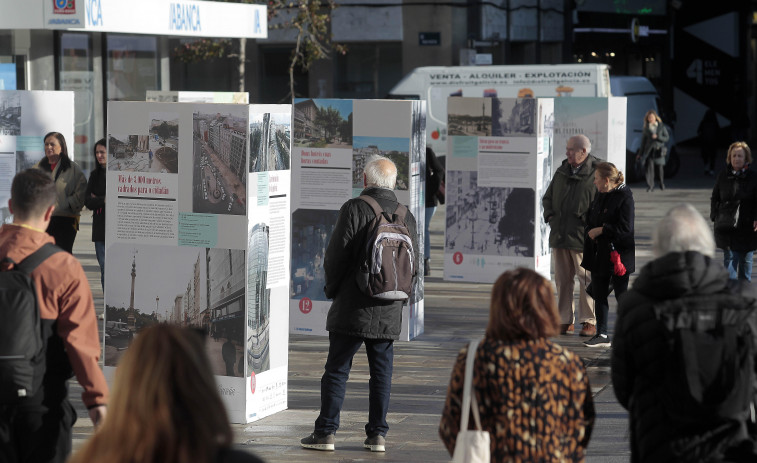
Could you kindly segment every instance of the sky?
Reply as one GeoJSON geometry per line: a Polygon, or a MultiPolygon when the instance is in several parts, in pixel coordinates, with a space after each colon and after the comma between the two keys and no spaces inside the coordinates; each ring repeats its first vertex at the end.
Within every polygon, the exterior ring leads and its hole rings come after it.
{"type": "Polygon", "coordinates": [[[108,247],[108,264],[106,268],[106,305],[128,308],[130,299],[132,257],[136,254],[135,307],[144,313],[152,313],[156,307],[156,295],[159,299],[160,312],[165,315],[174,305],[176,296],[185,293],[187,285],[194,275],[194,264],[200,255],[201,310],[206,309],[205,272],[205,248],[182,246],[168,246],[134,245],[118,243],[108,247]]]}

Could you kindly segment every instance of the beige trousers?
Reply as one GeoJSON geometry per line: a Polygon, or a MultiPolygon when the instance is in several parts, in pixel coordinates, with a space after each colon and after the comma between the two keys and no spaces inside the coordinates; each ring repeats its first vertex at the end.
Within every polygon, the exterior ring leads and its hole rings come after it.
{"type": "Polygon", "coordinates": [[[596,324],[594,300],[588,296],[585,289],[591,281],[591,273],[580,266],[583,256],[582,252],[565,249],[552,248],[552,258],[555,283],[558,296],[558,308],[562,324],[585,323],[596,324]],[[579,312],[576,317],[574,306],[574,289],[576,275],[579,280],[579,312]]]}

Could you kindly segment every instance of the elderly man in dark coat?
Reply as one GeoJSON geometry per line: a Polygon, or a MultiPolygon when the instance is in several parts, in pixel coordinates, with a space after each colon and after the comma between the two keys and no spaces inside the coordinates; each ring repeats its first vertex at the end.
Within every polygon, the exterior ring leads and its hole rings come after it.
{"type": "MultiPolygon", "coordinates": [[[[369,394],[369,418],[364,430],[367,436],[363,447],[372,451],[385,452],[385,439],[388,429],[386,418],[389,404],[393,363],[393,341],[400,337],[403,301],[379,300],[366,295],[358,286],[355,276],[370,227],[375,215],[371,206],[362,199],[355,198],[346,202],[340,210],[336,225],[326,251],[324,265],[326,276],[325,295],[334,300],[327,315],[326,328],[329,332],[329,352],[321,382],[321,409],[312,434],[300,440],[303,448],[334,451],[335,434],[339,426],[339,416],[353,357],[361,345],[365,344],[370,369],[369,394]]],[[[365,165],[363,177],[365,188],[361,194],[372,197],[390,217],[400,205],[394,193],[397,171],[393,162],[386,157],[374,156],[365,165]]],[[[405,219],[405,224],[412,240],[414,253],[413,262],[418,262],[417,231],[416,220],[408,210],[405,219]]],[[[413,274],[413,283],[418,276],[413,274]]]]}

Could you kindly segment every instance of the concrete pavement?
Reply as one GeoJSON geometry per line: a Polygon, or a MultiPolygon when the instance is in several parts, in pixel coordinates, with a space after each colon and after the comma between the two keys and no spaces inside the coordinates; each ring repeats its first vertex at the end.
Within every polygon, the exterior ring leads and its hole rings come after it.
{"type": "MultiPolygon", "coordinates": [[[[396,342],[392,395],[388,419],[390,426],[385,454],[368,452],[362,448],[368,404],[368,367],[363,348],[355,357],[336,441],[337,452],[310,451],[299,448],[299,439],[311,433],[319,409],[320,379],[328,348],[327,338],[290,335],[288,409],[248,425],[233,425],[237,447],[255,453],[269,462],[316,461],[407,461],[444,462],[450,459],[436,433],[452,365],[460,348],[470,339],[482,336],[487,322],[490,285],[442,281],[439,266],[442,251],[444,214],[439,210],[432,221],[432,276],[426,280],[425,332],[412,342],[396,342]]],[[[598,415],[588,453],[587,462],[626,462],[630,460],[626,413],[616,401],[610,382],[610,348],[587,348],[581,342],[586,339],[575,335],[560,336],[556,341],[581,355],[588,369],[598,415]]],[[[703,176],[701,161],[696,151],[681,149],[682,170],[676,177],[666,182],[667,190],[646,193],[643,183],[631,184],[636,201],[637,270],[651,259],[651,233],[655,224],[670,207],[681,202],[690,202],[708,217],[710,192],[715,178],[703,176]]],[[[87,272],[98,306],[102,306],[99,273],[90,237],[89,220],[85,216],[74,250],[87,272]]],[[[92,433],[91,424],[79,399],[80,387],[72,380],[72,395],[81,418],[75,428],[75,449],[92,433]]],[[[616,313],[615,300],[611,297],[610,324],[611,337],[616,313]]]]}

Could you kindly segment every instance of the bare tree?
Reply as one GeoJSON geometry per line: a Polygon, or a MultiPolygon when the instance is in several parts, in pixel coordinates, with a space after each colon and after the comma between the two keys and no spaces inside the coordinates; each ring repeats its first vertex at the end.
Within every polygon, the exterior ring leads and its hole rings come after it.
{"type": "MultiPolygon", "coordinates": [[[[294,84],[294,71],[298,67],[306,71],[316,61],[328,57],[332,49],[344,55],[346,48],[342,45],[331,42],[329,25],[332,11],[336,8],[335,0],[300,0],[296,1],[278,0],[212,0],[226,2],[256,4],[263,4],[267,5],[269,29],[294,29],[297,33],[291,56],[289,68],[289,99],[295,97],[294,84]],[[292,12],[289,19],[277,24],[271,25],[271,20],[279,16],[282,11],[292,12]]],[[[174,49],[172,53],[173,58],[186,63],[202,62],[210,59],[227,57],[238,59],[239,84],[238,91],[245,92],[246,38],[240,38],[238,44],[238,53],[233,53],[232,41],[228,39],[201,39],[186,43],[174,49]]]]}

